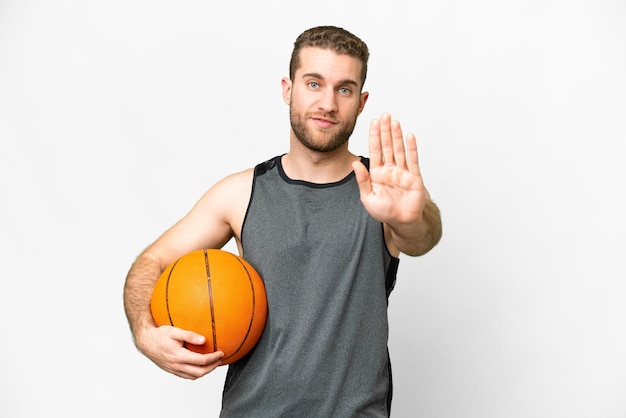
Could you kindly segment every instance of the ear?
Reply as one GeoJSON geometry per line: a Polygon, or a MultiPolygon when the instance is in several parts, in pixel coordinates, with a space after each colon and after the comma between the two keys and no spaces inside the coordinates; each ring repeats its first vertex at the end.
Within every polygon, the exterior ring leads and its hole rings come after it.
{"type": "Polygon", "coordinates": [[[369,96],[369,92],[362,92],[360,96],[360,102],[358,111],[358,115],[360,115],[364,108],[366,103],[369,96]]]}
{"type": "Polygon", "coordinates": [[[292,82],[289,78],[285,77],[283,77],[281,81],[282,91],[283,101],[288,105],[290,105],[291,97],[292,82]]]}

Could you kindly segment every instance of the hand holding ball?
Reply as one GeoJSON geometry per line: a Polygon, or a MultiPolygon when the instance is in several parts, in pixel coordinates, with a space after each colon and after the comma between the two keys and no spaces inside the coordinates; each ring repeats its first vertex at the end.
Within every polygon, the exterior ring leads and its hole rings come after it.
{"type": "Polygon", "coordinates": [[[249,263],[239,256],[223,250],[208,249],[194,251],[183,256],[168,266],[156,282],[151,299],[151,312],[157,326],[168,325],[196,332],[204,336],[206,340],[203,345],[186,345],[188,349],[202,353],[221,351],[225,352],[221,364],[230,364],[244,357],[256,344],[262,335],[267,317],[267,302],[264,284],[260,276],[249,263]]]}

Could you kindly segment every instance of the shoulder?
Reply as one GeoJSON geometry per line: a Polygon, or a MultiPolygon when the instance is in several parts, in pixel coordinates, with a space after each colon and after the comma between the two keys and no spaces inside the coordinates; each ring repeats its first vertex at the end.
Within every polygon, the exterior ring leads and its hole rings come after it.
{"type": "Polygon", "coordinates": [[[224,177],[209,188],[196,203],[186,216],[178,224],[174,230],[181,231],[178,235],[193,242],[196,248],[219,248],[233,236],[239,237],[242,223],[248,206],[251,193],[254,169],[250,168],[224,177]]]}
{"type": "Polygon", "coordinates": [[[230,175],[224,178],[214,186],[220,189],[239,189],[243,188],[247,191],[251,190],[255,176],[260,176],[273,169],[278,163],[279,165],[281,156],[277,156],[260,163],[255,166],[230,175]]]}
{"type": "Polygon", "coordinates": [[[240,186],[251,186],[254,174],[255,168],[250,168],[231,174],[225,177],[216,183],[214,187],[225,188],[235,187],[240,186]]]}
{"type": "Polygon", "coordinates": [[[210,222],[229,230],[237,237],[239,237],[247,209],[251,198],[255,174],[257,175],[272,159],[252,167],[231,174],[224,177],[208,189],[200,199],[192,210],[191,215],[199,224],[210,222]]]}
{"type": "Polygon", "coordinates": [[[267,171],[271,170],[278,165],[280,165],[281,156],[276,156],[257,165],[254,169],[254,175],[257,176],[265,174],[267,171]]]}
{"type": "Polygon", "coordinates": [[[254,168],[249,168],[242,171],[231,174],[223,178],[213,185],[202,197],[201,202],[208,202],[216,210],[227,213],[247,205],[250,196],[254,174],[254,168]]]}

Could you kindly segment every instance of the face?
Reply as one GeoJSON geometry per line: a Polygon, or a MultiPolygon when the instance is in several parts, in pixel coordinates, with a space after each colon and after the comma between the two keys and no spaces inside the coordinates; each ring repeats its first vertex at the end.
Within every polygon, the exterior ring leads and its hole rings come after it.
{"type": "Polygon", "coordinates": [[[296,72],[293,80],[282,79],[283,97],[286,103],[290,105],[290,118],[293,137],[306,147],[314,151],[323,152],[333,152],[346,144],[355,127],[357,117],[362,111],[368,96],[366,92],[361,93],[361,62],[356,58],[345,55],[338,55],[329,50],[309,47],[302,50],[300,56],[300,67],[296,72]]]}

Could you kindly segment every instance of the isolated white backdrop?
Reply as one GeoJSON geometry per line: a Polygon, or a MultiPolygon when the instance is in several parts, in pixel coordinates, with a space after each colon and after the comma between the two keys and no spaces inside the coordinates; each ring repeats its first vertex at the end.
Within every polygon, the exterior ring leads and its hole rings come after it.
{"type": "Polygon", "coordinates": [[[217,416],[225,368],[192,383],[163,372],[134,349],[123,312],[122,291],[125,274],[138,253],[181,216],[216,180],[287,150],[288,112],[280,97],[280,78],[286,74],[292,43],[301,30],[320,24],[340,25],[362,37],[371,47],[370,75],[365,87],[372,94],[351,141],[353,152],[366,154],[368,120],[387,110],[418,138],[423,175],[444,216],[444,239],[426,257],[402,258],[397,287],[390,299],[391,332],[390,343],[396,389],[393,410],[396,417],[462,418],[543,417],[626,417],[626,327],[624,157],[626,102],[626,7],[624,2],[603,0],[557,1],[421,1],[214,2],[190,1],[0,0],[0,254],[2,265],[0,300],[0,417],[128,417],[217,416]]]}

